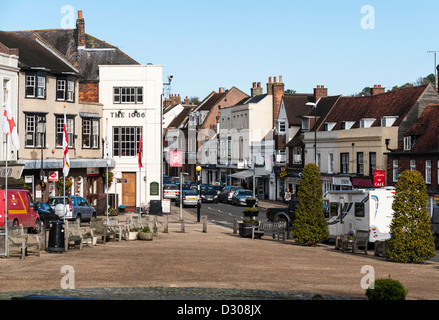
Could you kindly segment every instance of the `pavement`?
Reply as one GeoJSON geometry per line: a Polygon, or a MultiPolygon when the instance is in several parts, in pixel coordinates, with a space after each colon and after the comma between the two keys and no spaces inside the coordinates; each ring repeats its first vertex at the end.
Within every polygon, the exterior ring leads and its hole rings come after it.
{"type": "MultiPolygon", "coordinates": [[[[242,238],[231,229],[207,223],[207,232],[203,232],[203,223],[196,223],[196,216],[183,209],[185,228],[183,233],[179,219],[178,208],[171,206],[173,213],[157,216],[160,223],[158,232],[153,241],[113,241],[80,250],[74,247],[63,253],[52,253],[42,252],[39,257],[32,253],[22,260],[17,256],[0,259],[0,301],[27,296],[59,296],[96,299],[163,300],[169,299],[198,300],[260,299],[275,300],[296,299],[300,300],[321,299],[356,300],[366,299],[364,285],[371,277],[376,279],[389,277],[400,281],[408,291],[407,300],[439,300],[438,262],[430,261],[420,264],[403,264],[390,262],[382,257],[375,257],[372,250],[368,255],[339,252],[332,245],[322,244],[315,247],[305,247],[295,244],[294,240],[276,240],[264,235],[261,239],[242,238]],[[164,233],[164,225],[168,219],[168,232],[164,233]]],[[[279,205],[283,203],[260,202],[260,207],[279,205]]],[[[129,213],[119,216],[120,221],[125,221],[129,213]]]]}

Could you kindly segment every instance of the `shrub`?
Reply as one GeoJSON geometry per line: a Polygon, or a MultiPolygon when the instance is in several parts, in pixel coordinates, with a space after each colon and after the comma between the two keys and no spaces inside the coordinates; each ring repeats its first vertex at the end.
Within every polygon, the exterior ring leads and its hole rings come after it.
{"type": "Polygon", "coordinates": [[[370,300],[405,300],[407,291],[402,284],[398,280],[394,280],[390,278],[384,279],[377,279],[374,283],[374,288],[368,288],[365,293],[369,301],[370,300]]]}
{"type": "Polygon", "coordinates": [[[394,201],[392,206],[394,214],[390,227],[390,231],[391,237],[388,241],[388,249],[386,254],[386,258],[393,261],[398,262],[418,263],[428,259],[434,257],[436,253],[430,219],[427,207],[428,197],[426,191],[426,186],[422,175],[417,171],[404,171],[400,176],[396,187],[396,191],[394,201]]]}
{"type": "Polygon", "coordinates": [[[324,217],[323,208],[323,195],[320,174],[320,170],[318,166],[312,163],[305,165],[300,178],[298,195],[297,196],[297,204],[295,214],[296,218],[294,222],[293,236],[298,244],[302,245],[313,246],[322,241],[328,239],[329,235],[327,224],[324,217]]]}

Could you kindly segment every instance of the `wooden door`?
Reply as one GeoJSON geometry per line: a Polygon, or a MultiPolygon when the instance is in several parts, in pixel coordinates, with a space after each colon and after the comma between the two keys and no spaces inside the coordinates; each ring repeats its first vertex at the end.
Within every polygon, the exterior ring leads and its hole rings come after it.
{"type": "Polygon", "coordinates": [[[130,172],[123,172],[122,174],[122,178],[126,178],[128,179],[128,183],[124,184],[122,184],[122,204],[127,206],[128,207],[136,206],[136,173],[130,172]]]}

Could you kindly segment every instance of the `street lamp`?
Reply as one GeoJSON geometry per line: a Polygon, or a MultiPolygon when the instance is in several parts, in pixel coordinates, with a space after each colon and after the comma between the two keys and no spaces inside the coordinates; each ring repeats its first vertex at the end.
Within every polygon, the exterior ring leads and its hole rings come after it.
{"type": "Polygon", "coordinates": [[[44,176],[43,161],[43,152],[45,141],[44,137],[46,129],[46,121],[44,117],[40,117],[38,122],[37,129],[37,134],[38,132],[40,136],[41,154],[41,167],[40,176],[41,196],[41,202],[43,202],[43,196],[45,188],[44,176]]]}
{"type": "Polygon", "coordinates": [[[200,222],[200,209],[201,205],[200,201],[201,197],[201,176],[200,174],[202,169],[201,166],[197,166],[196,169],[197,173],[197,184],[198,192],[197,209],[197,222],[200,222]]]}
{"type": "Polygon", "coordinates": [[[314,109],[314,134],[315,132],[314,138],[314,142],[315,160],[315,164],[317,164],[317,117],[316,112],[317,106],[320,100],[320,98],[316,103],[310,102],[306,103],[307,106],[312,106],[314,109]]]}

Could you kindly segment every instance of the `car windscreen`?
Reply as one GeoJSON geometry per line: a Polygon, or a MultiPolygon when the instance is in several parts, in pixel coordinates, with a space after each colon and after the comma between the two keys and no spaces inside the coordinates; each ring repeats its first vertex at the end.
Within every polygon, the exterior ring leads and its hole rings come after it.
{"type": "Polygon", "coordinates": [[[252,196],[252,192],[250,191],[243,191],[241,192],[240,190],[239,195],[248,196],[252,196]]]}

